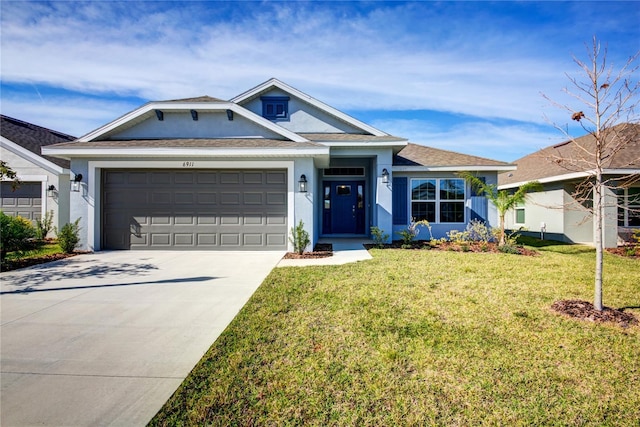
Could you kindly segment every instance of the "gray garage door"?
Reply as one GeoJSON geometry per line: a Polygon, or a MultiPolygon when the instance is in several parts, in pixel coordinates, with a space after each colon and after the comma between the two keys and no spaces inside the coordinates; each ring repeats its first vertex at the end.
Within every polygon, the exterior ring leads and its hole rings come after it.
{"type": "Polygon", "coordinates": [[[12,186],[10,182],[2,182],[1,187],[0,208],[5,214],[13,216],[18,215],[33,221],[41,218],[41,190],[42,186],[41,182],[22,182],[16,190],[12,192],[12,186]]]}
{"type": "Polygon", "coordinates": [[[263,250],[282,250],[287,248],[287,170],[146,170],[142,171],[120,170],[104,170],[102,174],[102,244],[105,249],[263,250]]]}

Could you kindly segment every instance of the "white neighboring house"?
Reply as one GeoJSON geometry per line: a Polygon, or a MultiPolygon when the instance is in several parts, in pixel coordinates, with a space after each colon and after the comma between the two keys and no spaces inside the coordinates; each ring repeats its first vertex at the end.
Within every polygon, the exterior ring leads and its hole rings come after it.
{"type": "Polygon", "coordinates": [[[70,161],[41,154],[41,148],[50,145],[74,140],[75,137],[39,126],[2,115],[0,119],[0,157],[16,173],[22,184],[13,192],[11,182],[2,182],[0,193],[0,210],[9,215],[19,215],[33,221],[41,218],[49,211],[53,211],[53,225],[59,229],[69,221],[69,191],[70,161]]]}
{"type": "MultiPolygon", "coordinates": [[[[588,158],[578,146],[585,147],[592,152],[595,140],[590,134],[576,139],[551,146],[526,156],[514,162],[517,166],[517,171],[500,174],[498,180],[500,189],[516,189],[525,182],[537,180],[544,185],[543,191],[528,194],[526,202],[507,215],[506,227],[514,230],[523,227],[531,234],[538,236],[544,228],[545,238],[573,243],[593,244],[594,225],[592,216],[588,210],[591,201],[583,202],[572,197],[577,187],[593,174],[592,166],[588,166],[588,158]],[[586,166],[569,169],[563,165],[562,158],[571,160],[572,165],[584,164],[586,166]]],[[[640,228],[640,124],[623,123],[613,128],[613,135],[619,135],[629,141],[621,151],[606,153],[604,164],[604,175],[609,184],[606,195],[605,212],[604,246],[610,248],[630,240],[633,231],[640,228]]]]}
{"type": "Polygon", "coordinates": [[[393,238],[396,230],[407,226],[411,218],[428,218],[433,224],[435,238],[454,228],[464,228],[471,219],[481,217],[493,224],[496,217],[485,200],[473,194],[463,180],[454,174],[459,170],[477,171],[490,182],[496,182],[498,171],[513,170],[513,165],[416,145],[366,124],[276,79],[271,79],[227,101],[206,96],[169,101],[150,102],[74,141],[45,147],[43,153],[70,160],[74,180],[79,176],[80,192],[71,192],[70,219],[81,218],[81,248],[88,250],[114,249],[231,250],[290,250],[289,231],[301,220],[311,239],[311,247],[322,237],[368,237],[372,226],[377,226],[393,238]]]}

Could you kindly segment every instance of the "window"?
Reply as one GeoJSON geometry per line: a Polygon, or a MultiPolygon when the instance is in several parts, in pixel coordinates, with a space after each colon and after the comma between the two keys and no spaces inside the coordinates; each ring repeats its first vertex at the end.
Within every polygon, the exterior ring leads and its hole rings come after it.
{"type": "Polygon", "coordinates": [[[411,179],[411,216],[415,221],[426,220],[432,223],[464,223],[465,219],[465,181],[462,179],[411,179]]]}
{"type": "Polygon", "coordinates": [[[518,224],[524,224],[525,222],[525,206],[524,202],[520,202],[516,204],[515,209],[515,223],[518,224]]]}
{"type": "Polygon", "coordinates": [[[271,97],[261,97],[262,105],[262,114],[264,118],[271,120],[284,119],[288,119],[288,105],[289,97],[277,97],[273,96],[271,97]]]}
{"type": "Polygon", "coordinates": [[[336,187],[336,194],[339,196],[350,196],[351,194],[351,186],[349,185],[340,185],[336,187]]]}
{"type": "Polygon", "coordinates": [[[618,224],[619,226],[628,227],[640,226],[640,187],[633,187],[625,189],[620,189],[618,192],[618,205],[619,215],[618,224]]]}

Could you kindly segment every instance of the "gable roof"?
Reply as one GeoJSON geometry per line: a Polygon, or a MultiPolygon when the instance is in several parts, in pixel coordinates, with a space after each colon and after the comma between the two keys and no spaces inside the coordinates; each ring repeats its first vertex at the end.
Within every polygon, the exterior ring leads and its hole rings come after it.
{"type": "Polygon", "coordinates": [[[75,140],[75,137],[56,131],[10,117],[4,115],[0,115],[0,135],[7,140],[52,163],[60,167],[67,169],[71,166],[69,161],[45,155],[42,154],[41,148],[50,145],[75,140]]]}
{"type": "Polygon", "coordinates": [[[309,104],[342,121],[362,130],[365,133],[375,136],[389,136],[388,134],[350,116],[312,97],[290,86],[275,78],[272,78],[267,81],[231,99],[230,102],[241,104],[242,103],[255,98],[272,89],[277,88],[288,93],[309,104]]]}
{"type": "Polygon", "coordinates": [[[436,170],[440,171],[483,170],[487,170],[504,171],[515,170],[515,165],[504,162],[471,155],[464,154],[416,144],[410,143],[394,157],[393,166],[393,171],[425,171],[436,170]]]}
{"type": "MultiPolygon", "coordinates": [[[[579,177],[587,176],[594,170],[593,155],[588,154],[595,152],[596,138],[590,133],[581,137],[548,147],[528,155],[514,162],[517,166],[517,170],[509,174],[503,174],[499,176],[499,185],[506,187],[516,187],[526,182],[537,180],[541,182],[550,182],[579,177]]],[[[640,173],[640,124],[622,123],[609,129],[606,138],[603,160],[605,173],[620,173],[624,174],[635,173],[640,173]]]]}
{"type": "Polygon", "coordinates": [[[223,112],[229,110],[238,115],[246,118],[257,125],[267,129],[285,139],[296,142],[309,142],[305,138],[274,123],[232,102],[219,100],[219,99],[206,96],[201,97],[164,101],[152,101],[79,138],[78,141],[83,142],[108,140],[110,135],[115,132],[122,130],[155,116],[155,110],[166,111],[188,111],[190,110],[223,112]]]}

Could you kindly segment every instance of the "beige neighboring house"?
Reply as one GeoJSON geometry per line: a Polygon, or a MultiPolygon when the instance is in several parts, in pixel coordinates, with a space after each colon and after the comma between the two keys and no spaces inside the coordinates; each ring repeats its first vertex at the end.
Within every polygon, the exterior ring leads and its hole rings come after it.
{"type": "MultiPolygon", "coordinates": [[[[593,174],[593,166],[589,164],[584,148],[592,152],[596,141],[591,134],[545,148],[515,161],[518,170],[500,175],[498,180],[500,189],[516,189],[525,182],[537,180],[543,184],[545,190],[528,195],[527,201],[508,214],[506,220],[506,226],[511,229],[524,228],[538,236],[543,230],[545,238],[576,243],[593,244],[594,224],[588,208],[590,202],[577,200],[574,196],[577,187],[593,174]]],[[[606,195],[604,240],[605,247],[614,247],[630,239],[634,230],[640,229],[640,124],[623,123],[612,128],[612,138],[621,138],[627,141],[619,151],[612,150],[605,154],[604,167],[604,175],[609,184],[606,195]]],[[[616,144],[608,144],[612,147],[616,144]]]]}
{"type": "Polygon", "coordinates": [[[53,211],[53,225],[60,228],[69,221],[69,207],[70,177],[69,161],[40,154],[41,148],[50,145],[74,140],[74,137],[27,122],[1,115],[0,128],[0,157],[15,172],[22,183],[17,189],[13,190],[11,182],[2,182],[0,192],[0,209],[6,214],[14,216],[18,215],[34,221],[41,218],[49,211],[53,211]]]}

